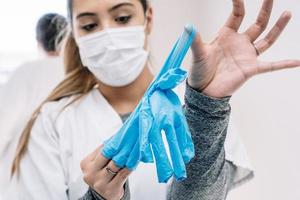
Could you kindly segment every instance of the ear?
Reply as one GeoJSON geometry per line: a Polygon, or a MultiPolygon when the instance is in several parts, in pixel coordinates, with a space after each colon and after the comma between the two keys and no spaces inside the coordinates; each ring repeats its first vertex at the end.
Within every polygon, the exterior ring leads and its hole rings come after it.
{"type": "Polygon", "coordinates": [[[147,35],[150,35],[152,31],[153,25],[153,8],[151,6],[147,9],[146,16],[147,23],[146,27],[146,31],[145,29],[147,35]]]}

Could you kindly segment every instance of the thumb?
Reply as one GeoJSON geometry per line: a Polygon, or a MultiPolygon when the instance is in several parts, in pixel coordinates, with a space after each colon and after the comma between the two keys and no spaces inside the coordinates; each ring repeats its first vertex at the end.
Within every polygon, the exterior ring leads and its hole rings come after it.
{"type": "Polygon", "coordinates": [[[205,45],[202,40],[201,36],[199,32],[197,32],[197,33],[191,47],[193,53],[193,57],[196,62],[200,60],[204,57],[205,53],[205,45]]]}

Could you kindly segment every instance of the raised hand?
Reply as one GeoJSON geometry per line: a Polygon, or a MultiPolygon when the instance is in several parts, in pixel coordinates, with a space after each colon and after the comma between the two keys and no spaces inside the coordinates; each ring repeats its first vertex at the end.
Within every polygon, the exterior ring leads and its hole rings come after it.
{"type": "Polygon", "coordinates": [[[259,36],[264,32],[268,24],[273,5],[273,0],[264,0],[261,10],[255,23],[248,28],[245,32],[239,33],[238,31],[245,15],[244,0],[233,0],[233,10],[225,25],[221,29],[214,40],[208,44],[204,44],[199,33],[193,43],[192,47],[194,62],[189,74],[188,81],[189,85],[209,96],[218,98],[230,96],[250,78],[258,74],[283,69],[295,67],[300,65],[300,60],[286,60],[274,62],[264,62],[259,60],[258,57],[272,46],[286,26],[291,18],[291,13],[287,11],[283,13],[275,25],[267,35],[262,40],[256,41],[259,36]]]}

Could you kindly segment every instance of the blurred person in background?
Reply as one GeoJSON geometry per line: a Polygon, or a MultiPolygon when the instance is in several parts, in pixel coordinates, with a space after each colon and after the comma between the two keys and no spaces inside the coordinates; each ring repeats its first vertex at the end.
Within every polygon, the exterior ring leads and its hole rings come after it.
{"type": "Polygon", "coordinates": [[[26,63],[18,68],[7,83],[0,89],[0,172],[0,199],[1,196],[8,186],[10,178],[10,173],[11,165],[19,137],[25,125],[28,121],[30,116],[34,110],[42,101],[46,99],[51,90],[64,78],[63,62],[60,56],[61,46],[65,33],[67,22],[65,17],[55,13],[49,13],[42,16],[38,21],[36,28],[36,38],[39,50],[42,58],[38,60],[26,63]]]}

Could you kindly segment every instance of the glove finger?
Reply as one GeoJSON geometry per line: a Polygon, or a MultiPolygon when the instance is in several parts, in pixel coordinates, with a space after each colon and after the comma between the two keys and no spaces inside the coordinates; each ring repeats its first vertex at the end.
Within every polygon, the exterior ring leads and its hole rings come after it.
{"type": "Polygon", "coordinates": [[[131,131],[139,132],[138,133],[138,137],[136,138],[134,146],[132,146],[132,150],[128,156],[127,159],[126,163],[126,167],[131,170],[134,170],[137,166],[141,159],[142,152],[144,152],[145,146],[148,142],[149,133],[152,126],[153,120],[152,115],[148,112],[148,108],[147,104],[146,104],[142,106],[137,119],[137,125],[133,126],[136,129],[131,131]]]}
{"type": "Polygon", "coordinates": [[[131,138],[132,140],[135,138],[129,137],[128,138],[128,134],[131,132],[127,130],[133,129],[132,128],[132,126],[134,126],[137,122],[138,124],[138,119],[135,115],[134,117],[130,118],[130,120],[127,120],[123,126],[119,129],[117,133],[115,134],[109,139],[104,142],[104,146],[102,150],[103,155],[107,158],[110,159],[112,159],[120,150],[123,145],[124,147],[124,142],[127,143],[131,138]]]}
{"type": "MultiPolygon", "coordinates": [[[[117,165],[120,167],[124,167],[127,161],[128,157],[128,156],[132,151],[137,140],[138,136],[138,122],[137,120],[132,123],[128,129],[122,129],[122,131],[125,131],[124,137],[122,138],[114,138],[115,141],[112,142],[119,143],[118,150],[112,157],[112,160],[114,160],[116,165],[117,165]],[[119,139],[122,141],[117,141],[119,139]]],[[[102,151],[103,155],[106,156],[105,151],[102,151]]]]}
{"type": "Polygon", "coordinates": [[[171,165],[165,148],[160,129],[154,129],[152,133],[151,132],[150,143],[151,143],[154,156],[156,164],[157,173],[158,177],[160,183],[166,183],[171,178],[173,174],[173,170],[171,165]]]}
{"type": "Polygon", "coordinates": [[[145,163],[152,163],[154,162],[152,150],[148,141],[146,145],[145,143],[145,148],[143,152],[141,152],[141,161],[145,163]]]}
{"type": "Polygon", "coordinates": [[[130,169],[131,171],[135,170],[137,166],[141,159],[140,144],[138,140],[137,140],[134,146],[127,159],[126,164],[126,168],[130,169]]]}
{"type": "Polygon", "coordinates": [[[140,147],[141,157],[141,161],[147,163],[154,163],[153,156],[149,142],[149,135],[153,125],[153,118],[151,112],[150,105],[147,103],[140,112],[139,125],[140,125],[139,130],[139,137],[140,147]]]}
{"type": "Polygon", "coordinates": [[[187,177],[186,172],[185,164],[181,154],[181,150],[180,150],[177,138],[175,131],[175,129],[172,124],[167,124],[164,129],[168,143],[170,151],[170,153],[173,165],[173,168],[176,180],[180,180],[179,181],[184,179],[187,177]]]}

